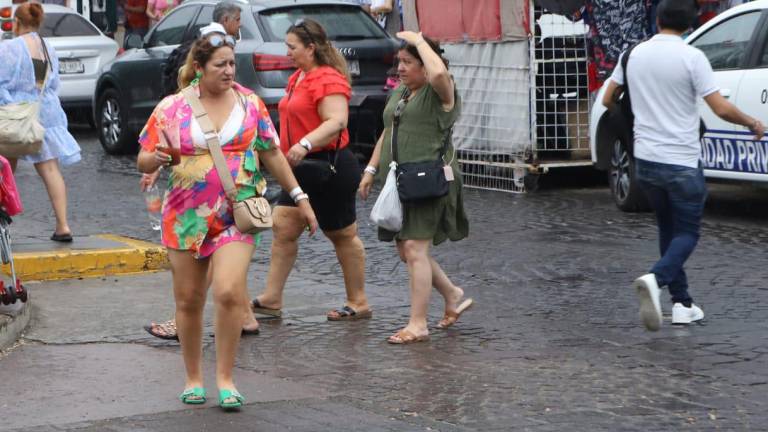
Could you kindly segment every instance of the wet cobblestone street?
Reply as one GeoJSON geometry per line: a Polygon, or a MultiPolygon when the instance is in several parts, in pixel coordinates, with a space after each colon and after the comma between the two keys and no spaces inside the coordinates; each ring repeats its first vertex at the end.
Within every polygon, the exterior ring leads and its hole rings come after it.
{"type": "MultiPolygon", "coordinates": [[[[383,430],[577,431],[768,430],[768,271],[765,254],[768,189],[753,186],[711,185],[701,240],[687,267],[693,297],[706,313],[705,322],[687,327],[670,326],[668,295],[662,295],[666,323],[656,334],[640,328],[632,280],[649,269],[657,255],[655,224],[651,213],[630,214],[618,212],[602,182],[568,180],[567,175],[590,176],[585,170],[551,175],[537,192],[520,195],[466,189],[465,202],[470,219],[470,238],[435,248],[433,254],[449,276],[475,300],[475,306],[450,330],[431,329],[431,343],[391,347],[384,340],[408,320],[407,268],[397,258],[393,244],[377,242],[375,228],[366,221],[374,200],[359,203],[360,232],[367,252],[367,288],[374,311],[373,320],[349,323],[327,323],[324,312],[343,303],[343,280],[331,244],[322,236],[302,240],[298,261],[287,286],[284,320],[263,320],[261,335],[243,339],[237,367],[242,372],[317,389],[293,400],[249,404],[239,416],[222,416],[214,409],[148,413],[54,424],[50,430],[104,431],[186,430],[202,423],[206,430],[383,430]]],[[[21,362],[41,349],[55,357],[57,347],[82,347],[94,343],[138,345],[179,359],[173,370],[182,368],[178,344],[153,339],[141,330],[140,323],[165,317],[148,314],[171,309],[169,275],[164,273],[142,277],[138,297],[119,291],[123,278],[106,281],[124,321],[103,313],[103,323],[71,324],[70,334],[57,330],[68,316],[58,311],[88,307],[77,299],[57,298],[53,290],[71,289],[73,293],[90,288],[76,284],[38,285],[37,317],[28,333],[28,341],[0,362],[21,362]]],[[[92,133],[79,133],[85,162],[65,170],[70,196],[73,229],[77,235],[108,232],[157,241],[146,219],[133,158],[105,157],[92,133]]],[[[51,230],[50,206],[33,169],[23,166],[17,177],[28,214],[14,225],[16,236],[51,230]]],[[[266,274],[271,236],[267,234],[254,256],[249,277],[252,296],[261,291],[266,274]]],[[[434,291],[429,323],[436,323],[443,311],[439,296],[434,291]]],[[[102,311],[116,306],[99,299],[98,289],[89,295],[102,311]]],[[[206,336],[205,357],[213,362],[213,338],[206,336]]],[[[7,430],[31,430],[18,423],[7,430]]]]}

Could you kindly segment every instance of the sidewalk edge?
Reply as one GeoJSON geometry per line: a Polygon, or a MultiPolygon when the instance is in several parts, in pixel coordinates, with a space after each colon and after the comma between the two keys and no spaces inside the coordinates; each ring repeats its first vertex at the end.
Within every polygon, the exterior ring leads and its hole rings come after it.
{"type": "Polygon", "coordinates": [[[4,350],[8,348],[21,338],[22,334],[28,325],[31,317],[31,308],[30,301],[27,301],[23,306],[20,312],[14,316],[10,316],[3,314],[4,318],[9,316],[10,320],[6,322],[0,321],[0,351],[4,350]]]}

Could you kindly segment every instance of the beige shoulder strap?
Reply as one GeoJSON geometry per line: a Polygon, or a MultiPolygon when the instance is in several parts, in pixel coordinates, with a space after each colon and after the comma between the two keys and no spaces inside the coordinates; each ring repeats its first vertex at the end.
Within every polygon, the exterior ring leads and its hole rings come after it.
{"type": "Polygon", "coordinates": [[[192,109],[193,113],[199,124],[203,132],[216,169],[228,198],[232,202],[236,202],[236,188],[232,177],[230,173],[223,153],[219,141],[218,135],[214,129],[213,124],[208,114],[199,99],[194,88],[191,85],[182,90],[183,96],[192,109]]]}

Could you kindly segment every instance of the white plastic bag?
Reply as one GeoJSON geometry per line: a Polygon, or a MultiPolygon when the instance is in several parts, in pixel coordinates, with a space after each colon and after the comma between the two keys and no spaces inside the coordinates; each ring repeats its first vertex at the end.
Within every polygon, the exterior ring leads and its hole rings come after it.
{"type": "Polygon", "coordinates": [[[398,232],[401,230],[403,221],[403,213],[402,206],[397,188],[396,179],[396,172],[397,162],[390,162],[390,168],[383,188],[375,203],[369,219],[383,229],[394,232],[398,232]]]}

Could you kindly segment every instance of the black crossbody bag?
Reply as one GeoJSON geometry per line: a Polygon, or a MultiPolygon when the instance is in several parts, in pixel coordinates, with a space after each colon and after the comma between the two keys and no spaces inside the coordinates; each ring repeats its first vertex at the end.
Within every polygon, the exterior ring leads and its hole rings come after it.
{"type": "Polygon", "coordinates": [[[450,165],[443,160],[447,151],[452,135],[452,128],[446,135],[439,156],[436,160],[420,162],[409,162],[399,163],[397,138],[400,118],[410,95],[410,90],[406,88],[394,112],[392,137],[391,138],[391,149],[393,160],[397,163],[396,174],[398,192],[401,202],[407,203],[420,202],[440,198],[447,195],[451,184],[446,177],[446,169],[452,169],[450,165]]]}
{"type": "MultiPolygon", "coordinates": [[[[327,160],[308,157],[312,154],[308,154],[297,166],[293,167],[293,173],[302,188],[309,194],[322,192],[326,185],[336,173],[336,167],[338,160],[339,153],[338,148],[341,144],[341,138],[342,132],[340,132],[338,140],[333,151],[334,155],[332,159],[329,151],[322,150],[328,154],[327,160]]],[[[292,140],[287,115],[285,125],[290,145],[296,144],[292,140]]],[[[295,85],[288,94],[288,102],[291,99],[295,85]]]]}

